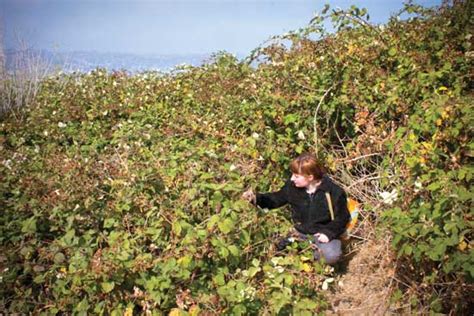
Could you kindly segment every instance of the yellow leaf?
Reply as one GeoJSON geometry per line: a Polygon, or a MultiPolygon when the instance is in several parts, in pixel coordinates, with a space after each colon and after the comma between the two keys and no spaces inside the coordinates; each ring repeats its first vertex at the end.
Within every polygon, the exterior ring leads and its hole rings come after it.
{"type": "Polygon", "coordinates": [[[458,248],[460,251],[464,251],[467,247],[468,245],[464,240],[458,244],[458,248]]]}
{"type": "Polygon", "coordinates": [[[132,306],[128,306],[125,311],[124,314],[124,316],[133,316],[133,308],[132,306]]]}
{"type": "Polygon", "coordinates": [[[187,256],[184,256],[178,259],[178,264],[184,267],[188,267],[190,264],[192,260],[192,259],[189,255],[185,255],[187,256]]]}
{"type": "Polygon", "coordinates": [[[168,315],[169,316],[180,316],[182,315],[181,310],[182,309],[177,308],[173,308],[168,315]]]}
{"type": "Polygon", "coordinates": [[[306,272],[310,272],[312,271],[312,267],[307,263],[303,263],[302,268],[302,270],[306,272]]]}
{"type": "Polygon", "coordinates": [[[198,305],[193,305],[189,310],[190,315],[193,316],[198,316],[200,312],[200,309],[198,305]]]}
{"type": "Polygon", "coordinates": [[[354,52],[355,48],[355,46],[351,44],[348,46],[348,54],[352,54],[354,52]]]}
{"type": "Polygon", "coordinates": [[[305,256],[302,256],[300,257],[301,261],[305,262],[303,261],[309,261],[313,259],[305,256]]]}
{"type": "Polygon", "coordinates": [[[427,150],[431,151],[433,148],[431,144],[427,142],[422,142],[422,144],[427,150]]]}

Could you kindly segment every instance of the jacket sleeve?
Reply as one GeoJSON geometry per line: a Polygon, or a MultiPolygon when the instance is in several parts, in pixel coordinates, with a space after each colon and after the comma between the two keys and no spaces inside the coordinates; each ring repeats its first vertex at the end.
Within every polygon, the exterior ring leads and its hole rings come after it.
{"type": "Polygon", "coordinates": [[[288,187],[290,184],[288,180],[283,187],[278,191],[269,193],[262,193],[264,194],[257,193],[256,198],[256,205],[262,208],[265,208],[272,209],[280,207],[288,203],[287,197],[288,187]]]}
{"type": "Polygon", "coordinates": [[[350,219],[350,214],[347,207],[347,197],[344,191],[342,191],[335,194],[331,194],[334,212],[334,219],[322,227],[319,232],[324,234],[331,240],[338,238],[341,234],[345,232],[346,226],[350,219]]]}

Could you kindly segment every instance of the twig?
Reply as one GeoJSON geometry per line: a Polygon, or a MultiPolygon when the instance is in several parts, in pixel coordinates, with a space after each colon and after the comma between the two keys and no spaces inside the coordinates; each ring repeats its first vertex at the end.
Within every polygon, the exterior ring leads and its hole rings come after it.
{"type": "Polygon", "coordinates": [[[315,147],[316,151],[316,155],[320,154],[319,153],[318,148],[318,140],[317,123],[317,119],[319,110],[324,100],[331,90],[335,87],[336,83],[335,82],[332,86],[327,89],[321,98],[316,109],[313,120],[314,136],[315,147]]]}
{"type": "Polygon", "coordinates": [[[369,238],[361,237],[363,236],[358,236],[353,234],[349,234],[350,239],[351,238],[354,238],[365,241],[369,241],[369,238]]]}
{"type": "Polygon", "coordinates": [[[338,132],[336,127],[334,127],[334,130],[337,137],[339,141],[344,152],[346,158],[348,155],[348,153],[342,140],[338,132]]]}
{"type": "Polygon", "coordinates": [[[348,160],[345,159],[341,159],[341,162],[346,163],[355,161],[369,157],[374,156],[381,155],[381,153],[370,153],[372,154],[368,154],[356,157],[348,160]]]}
{"type": "Polygon", "coordinates": [[[368,177],[360,179],[356,181],[348,187],[349,189],[353,187],[353,186],[366,181],[373,180],[377,180],[383,178],[388,178],[391,176],[376,176],[372,177],[368,177]]]}
{"type": "Polygon", "coordinates": [[[335,11],[333,12],[337,15],[342,15],[347,18],[358,24],[370,29],[376,33],[380,40],[384,43],[386,43],[386,41],[382,34],[378,28],[367,21],[358,16],[354,16],[353,14],[341,10],[339,11],[335,11]]]}

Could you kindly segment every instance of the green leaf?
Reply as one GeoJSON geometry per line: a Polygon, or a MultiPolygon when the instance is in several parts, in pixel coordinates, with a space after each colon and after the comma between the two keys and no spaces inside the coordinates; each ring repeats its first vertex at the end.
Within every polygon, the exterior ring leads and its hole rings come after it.
{"type": "Polygon", "coordinates": [[[102,282],[101,285],[102,288],[104,293],[108,293],[112,291],[114,289],[115,285],[116,284],[112,281],[108,282],[102,282]]]}
{"type": "Polygon", "coordinates": [[[220,273],[215,276],[214,277],[213,279],[215,283],[219,286],[221,286],[225,284],[225,278],[223,274],[220,273]]]}
{"type": "Polygon", "coordinates": [[[72,245],[75,237],[75,230],[73,229],[71,229],[66,232],[67,233],[63,236],[63,240],[66,245],[72,245]]]}
{"type": "Polygon", "coordinates": [[[221,232],[225,234],[227,234],[232,231],[232,230],[234,227],[234,222],[229,218],[225,218],[223,221],[218,223],[218,226],[221,232]]]}
{"type": "Polygon", "coordinates": [[[251,278],[255,276],[260,270],[261,272],[261,268],[259,267],[250,267],[248,270],[248,277],[251,278]]]}
{"type": "Polygon", "coordinates": [[[175,221],[174,223],[173,221],[172,227],[173,233],[174,233],[178,236],[180,236],[182,231],[182,227],[179,221],[175,221]]]}
{"type": "Polygon", "coordinates": [[[89,302],[88,302],[87,298],[85,298],[74,307],[74,311],[81,312],[86,312],[88,310],[89,306],[89,302]]]}
{"type": "Polygon", "coordinates": [[[411,255],[413,251],[413,247],[411,245],[407,244],[404,247],[404,253],[409,256],[411,255]]]}
{"type": "Polygon", "coordinates": [[[22,226],[21,232],[27,234],[31,234],[35,233],[37,228],[36,225],[36,217],[33,216],[23,221],[22,226]]]}
{"type": "Polygon", "coordinates": [[[397,49],[395,47],[391,47],[388,52],[389,56],[393,57],[394,56],[397,54],[397,49]]]}
{"type": "Polygon", "coordinates": [[[222,258],[227,258],[229,254],[229,250],[225,247],[223,246],[219,248],[218,252],[222,258]]]}
{"type": "Polygon", "coordinates": [[[230,245],[228,248],[228,249],[232,255],[237,257],[239,255],[239,251],[238,247],[237,247],[234,245],[230,245]]]}
{"type": "Polygon", "coordinates": [[[427,189],[431,191],[435,191],[439,190],[442,185],[442,183],[440,182],[435,182],[431,183],[428,187],[427,185],[427,189]]]}
{"type": "Polygon", "coordinates": [[[104,224],[104,228],[110,228],[116,226],[117,220],[114,218],[107,218],[106,220],[105,218],[104,224]]]}
{"type": "Polygon", "coordinates": [[[54,257],[54,261],[56,264],[60,264],[64,262],[66,258],[65,259],[65,255],[61,252],[57,252],[59,253],[56,253],[54,257]]]}
{"type": "Polygon", "coordinates": [[[217,223],[219,222],[220,218],[220,216],[216,214],[214,215],[212,215],[209,220],[207,224],[207,228],[210,229],[217,223]]]}
{"type": "Polygon", "coordinates": [[[284,117],[284,124],[286,125],[290,125],[288,124],[293,123],[299,120],[299,115],[295,113],[291,114],[289,114],[284,117]]]}

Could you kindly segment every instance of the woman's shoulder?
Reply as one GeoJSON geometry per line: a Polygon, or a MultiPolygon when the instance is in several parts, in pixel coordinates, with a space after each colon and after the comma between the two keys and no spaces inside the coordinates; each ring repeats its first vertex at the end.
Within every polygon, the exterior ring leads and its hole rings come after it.
{"type": "Polygon", "coordinates": [[[330,193],[332,195],[336,195],[345,194],[345,193],[344,189],[333,180],[329,175],[325,174],[322,180],[321,189],[325,191],[330,193]]]}

